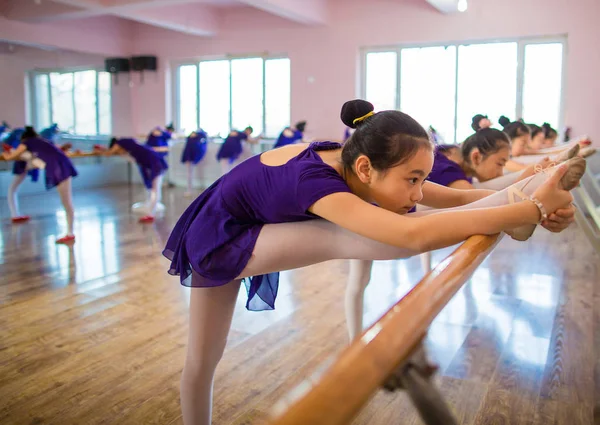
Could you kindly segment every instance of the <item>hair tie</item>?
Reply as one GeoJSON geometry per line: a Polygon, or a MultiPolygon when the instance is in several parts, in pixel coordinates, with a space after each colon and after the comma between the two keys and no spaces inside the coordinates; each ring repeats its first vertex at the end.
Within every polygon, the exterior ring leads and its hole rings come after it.
{"type": "Polygon", "coordinates": [[[371,111],[366,114],[358,118],[354,119],[352,123],[355,124],[362,121],[371,116],[375,114],[373,111],[371,111]]]}

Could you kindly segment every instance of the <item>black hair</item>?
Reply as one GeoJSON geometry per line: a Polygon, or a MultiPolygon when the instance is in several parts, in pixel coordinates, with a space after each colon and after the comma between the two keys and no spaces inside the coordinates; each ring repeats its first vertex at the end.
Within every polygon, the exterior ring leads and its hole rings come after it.
{"type": "Polygon", "coordinates": [[[505,116],[501,116],[498,121],[499,124],[503,126],[503,131],[509,136],[511,140],[518,137],[528,134],[532,134],[530,128],[521,120],[516,121],[512,122],[505,116]]]}
{"type": "Polygon", "coordinates": [[[250,130],[251,135],[254,132],[253,127],[249,126],[247,126],[244,130],[244,132],[248,130],[250,130]]]}
{"type": "Polygon", "coordinates": [[[175,129],[173,123],[171,123],[166,126],[166,130],[172,131],[172,133],[175,129]]]}
{"type": "Polygon", "coordinates": [[[295,128],[299,131],[303,133],[305,130],[305,129],[307,122],[305,121],[301,121],[295,124],[295,128]]]}
{"type": "Polygon", "coordinates": [[[109,149],[111,148],[117,143],[118,139],[116,137],[112,137],[114,138],[111,138],[109,145],[109,149]]]}
{"type": "Polygon", "coordinates": [[[346,126],[357,129],[344,144],[341,155],[343,166],[351,169],[356,159],[362,154],[368,157],[374,169],[384,171],[409,160],[422,148],[433,150],[433,146],[424,128],[415,120],[408,115],[396,110],[383,111],[364,118],[367,115],[373,112],[374,108],[372,104],[363,100],[357,99],[346,102],[341,108],[341,120],[346,126]]]}
{"type": "Polygon", "coordinates": [[[551,127],[549,123],[544,123],[542,126],[542,130],[544,133],[545,138],[549,139],[550,138],[556,138],[558,135],[557,131],[553,128],[551,127]]]}
{"type": "Polygon", "coordinates": [[[21,140],[27,139],[34,138],[38,137],[38,133],[35,130],[33,126],[26,126],[24,131],[21,136],[21,140]]]}
{"type": "Polygon", "coordinates": [[[471,126],[474,131],[477,131],[481,129],[481,128],[479,125],[480,121],[481,121],[488,118],[487,115],[477,114],[472,118],[472,122],[471,126]]]}
{"type": "Polygon", "coordinates": [[[490,155],[495,153],[504,147],[509,147],[511,142],[508,136],[505,132],[491,128],[485,128],[479,130],[474,134],[467,138],[462,144],[461,150],[462,156],[465,161],[470,162],[470,155],[473,150],[476,149],[481,153],[484,159],[490,155]]]}
{"type": "Polygon", "coordinates": [[[531,131],[531,134],[532,138],[543,132],[543,129],[539,126],[535,124],[527,124],[531,131]]]}

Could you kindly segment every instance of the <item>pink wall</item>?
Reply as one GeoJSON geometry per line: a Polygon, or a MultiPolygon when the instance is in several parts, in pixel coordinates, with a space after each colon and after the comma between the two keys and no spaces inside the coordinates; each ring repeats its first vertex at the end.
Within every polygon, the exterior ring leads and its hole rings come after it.
{"type": "MultiPolygon", "coordinates": [[[[356,96],[359,76],[359,52],[361,47],[415,43],[438,43],[446,41],[482,40],[568,34],[566,95],[566,121],[577,133],[584,132],[600,139],[600,103],[597,99],[600,92],[600,28],[595,21],[600,14],[600,2],[596,0],[578,0],[576,8],[563,0],[472,0],[467,13],[448,16],[440,14],[423,0],[331,0],[331,23],[327,26],[306,27],[251,8],[227,9],[222,15],[217,37],[211,38],[194,36],[109,17],[36,25],[10,21],[0,17],[0,38],[27,43],[48,45],[102,55],[156,54],[159,58],[159,73],[146,73],[145,83],[141,84],[138,73],[132,73],[131,84],[124,75],[113,89],[113,131],[120,135],[145,133],[156,124],[163,124],[171,119],[169,70],[171,63],[186,58],[221,56],[225,54],[248,55],[265,52],[289,55],[292,68],[292,120],[308,119],[310,133],[322,137],[340,138],[339,108],[344,101],[356,96]]],[[[20,102],[24,71],[38,65],[34,61],[16,60],[0,54],[0,78],[0,88],[16,100],[8,109],[5,103],[0,108],[5,117],[17,120],[24,115],[24,102],[20,102]]],[[[68,63],[55,57],[50,64],[68,63]]]]}
{"type": "Polygon", "coordinates": [[[52,51],[48,51],[22,46],[14,46],[14,53],[0,53],[0,91],[3,95],[3,100],[0,104],[0,119],[5,120],[13,126],[28,124],[26,106],[26,73],[33,69],[66,68],[83,66],[90,67],[103,66],[103,59],[97,56],[78,53],[52,51]],[[10,102],[5,101],[10,98],[10,102]]]}
{"type": "Polygon", "coordinates": [[[152,53],[159,56],[161,67],[155,82],[137,86],[133,103],[136,131],[145,131],[156,123],[163,123],[171,111],[166,110],[167,97],[162,82],[168,62],[186,58],[228,54],[285,53],[290,57],[292,66],[292,120],[303,118],[309,121],[312,133],[333,138],[340,138],[339,108],[343,102],[355,96],[359,69],[359,49],[364,46],[393,45],[403,43],[434,43],[447,41],[482,40],[568,34],[566,110],[567,124],[573,126],[575,133],[584,132],[600,139],[600,103],[597,98],[600,93],[600,49],[600,28],[595,21],[600,15],[600,3],[596,0],[579,0],[576,7],[563,0],[473,0],[467,13],[448,16],[442,15],[422,0],[384,1],[334,0],[331,11],[332,23],[326,27],[303,27],[252,9],[235,9],[227,12],[221,29],[215,38],[206,39],[140,25],[136,26],[133,48],[136,53],[152,53]]]}
{"type": "MultiPolygon", "coordinates": [[[[82,53],[59,51],[47,51],[34,48],[15,45],[13,54],[5,52],[0,54],[0,92],[3,96],[3,100],[0,104],[0,120],[5,120],[12,126],[20,126],[29,124],[27,106],[26,77],[27,72],[36,69],[56,69],[81,67],[92,68],[104,68],[104,57],[82,53]]],[[[130,135],[134,130],[131,113],[132,109],[130,89],[124,77],[121,84],[113,86],[112,100],[113,120],[113,130],[114,134],[130,135]]]]}
{"type": "Polygon", "coordinates": [[[131,22],[112,17],[103,17],[91,18],[62,22],[32,24],[9,20],[0,15],[0,39],[8,40],[27,44],[53,46],[61,49],[77,51],[108,56],[117,56],[126,55],[132,48],[131,42],[133,34],[131,22]]]}

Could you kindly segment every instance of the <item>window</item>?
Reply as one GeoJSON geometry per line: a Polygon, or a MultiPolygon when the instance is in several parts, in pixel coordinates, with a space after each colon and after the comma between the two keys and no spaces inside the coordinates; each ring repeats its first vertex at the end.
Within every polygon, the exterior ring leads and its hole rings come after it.
{"type": "Polygon", "coordinates": [[[265,118],[265,134],[269,137],[277,137],[283,128],[290,124],[291,95],[290,72],[290,63],[289,59],[275,59],[265,61],[265,80],[267,83],[265,86],[265,118]]]}
{"type": "Polygon", "coordinates": [[[497,122],[500,116],[505,115],[512,120],[516,119],[517,73],[517,42],[509,43],[477,44],[459,46],[458,51],[457,121],[456,134],[456,142],[462,142],[474,132],[471,126],[473,116],[477,114],[488,115],[493,122],[497,122]]]}
{"type": "Polygon", "coordinates": [[[33,85],[33,115],[36,128],[40,130],[56,122],[61,130],[77,135],[107,135],[111,133],[111,81],[109,73],[92,70],[84,70],[71,72],[60,71],[40,72],[33,73],[31,81],[33,85]]]}
{"type": "Polygon", "coordinates": [[[456,95],[456,46],[439,46],[437,47],[411,48],[401,50],[401,77],[400,104],[401,110],[407,113],[421,123],[424,127],[433,126],[441,137],[446,141],[454,139],[454,117],[453,113],[456,95]]]}
{"type": "Polygon", "coordinates": [[[560,128],[561,96],[563,43],[548,43],[546,44],[529,44],[525,46],[524,76],[523,89],[522,115],[525,121],[540,125],[547,121],[554,128],[560,128]]]}
{"type": "Polygon", "coordinates": [[[397,109],[397,52],[373,52],[367,54],[366,63],[367,98],[371,101],[377,110],[397,109]]]}
{"type": "Polygon", "coordinates": [[[444,46],[410,47],[391,48],[386,51],[366,51],[363,57],[364,69],[362,95],[374,104],[377,110],[398,108],[412,116],[425,127],[433,126],[447,143],[461,142],[472,133],[471,120],[475,114],[487,114],[494,123],[502,114],[513,120],[522,117],[525,121],[540,125],[546,121],[558,129],[562,124],[562,92],[564,41],[511,40],[504,42],[465,44],[452,44],[444,46]]]}
{"type": "Polygon", "coordinates": [[[255,134],[263,133],[267,137],[277,137],[280,131],[290,123],[290,62],[288,58],[265,59],[257,57],[226,60],[202,61],[198,63],[180,65],[175,73],[177,87],[176,112],[178,128],[187,133],[200,127],[211,136],[225,137],[231,129],[241,130],[248,126],[252,126],[255,134]]]}

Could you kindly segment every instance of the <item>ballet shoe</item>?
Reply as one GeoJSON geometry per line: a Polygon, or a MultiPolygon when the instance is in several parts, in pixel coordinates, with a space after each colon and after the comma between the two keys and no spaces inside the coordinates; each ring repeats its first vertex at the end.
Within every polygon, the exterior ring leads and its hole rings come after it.
{"type": "Polygon", "coordinates": [[[75,236],[73,235],[67,235],[63,237],[56,240],[55,243],[58,244],[67,244],[74,243],[75,241],[75,236]]]}
{"type": "Polygon", "coordinates": [[[597,151],[597,149],[592,147],[588,147],[581,149],[579,152],[579,156],[582,158],[586,158],[596,153],[597,151]]]}
{"type": "MultiPolygon", "coordinates": [[[[574,157],[565,162],[568,167],[568,169],[559,182],[559,186],[564,190],[570,191],[578,185],[586,170],[586,161],[582,158],[578,157],[574,157]]],[[[535,223],[530,225],[526,225],[513,229],[504,232],[512,238],[519,241],[524,241],[530,238],[537,226],[535,223]]],[[[526,200],[530,198],[520,190],[512,186],[508,188],[509,204],[517,202],[516,198],[520,198],[520,200],[526,200]]],[[[546,172],[550,169],[542,170],[542,172],[546,172]]]]}
{"type": "Polygon", "coordinates": [[[66,143],[64,144],[59,148],[64,152],[65,152],[71,149],[72,148],[72,144],[70,143],[66,143]]]}
{"type": "Polygon", "coordinates": [[[12,223],[21,223],[26,222],[30,220],[30,216],[19,216],[11,218],[12,223]]]}
{"type": "Polygon", "coordinates": [[[3,151],[5,152],[9,152],[13,149],[12,148],[9,144],[5,143],[3,143],[2,146],[3,151]]]}
{"type": "Polygon", "coordinates": [[[576,144],[568,150],[560,153],[553,159],[557,163],[561,163],[566,161],[576,156],[580,153],[580,149],[581,149],[579,144],[576,144]]]}
{"type": "Polygon", "coordinates": [[[145,216],[144,216],[139,219],[139,223],[153,223],[154,221],[154,217],[149,215],[145,216]]]}

